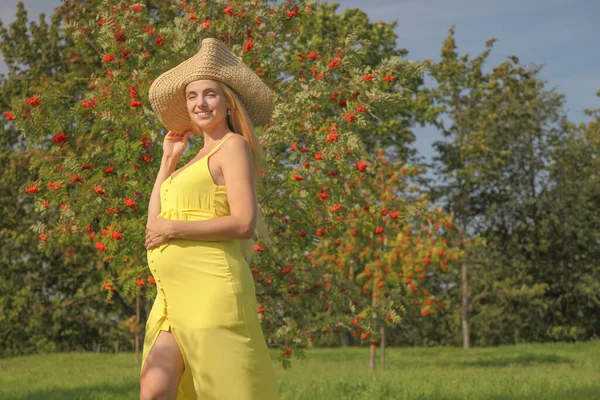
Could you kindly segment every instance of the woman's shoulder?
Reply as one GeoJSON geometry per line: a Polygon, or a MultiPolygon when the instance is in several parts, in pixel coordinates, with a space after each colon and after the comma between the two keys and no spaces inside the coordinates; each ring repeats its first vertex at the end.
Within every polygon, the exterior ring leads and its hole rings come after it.
{"type": "Polygon", "coordinates": [[[243,136],[236,134],[226,140],[221,147],[220,154],[221,152],[220,161],[221,167],[222,169],[229,168],[235,170],[243,169],[252,162],[252,152],[249,144],[243,136]]]}
{"type": "Polygon", "coordinates": [[[238,140],[236,141],[245,140],[243,141],[248,142],[246,138],[242,135],[237,133],[233,133],[231,136],[233,137],[229,140],[238,140]]]}
{"type": "Polygon", "coordinates": [[[225,140],[220,149],[222,159],[233,160],[237,157],[243,157],[246,155],[251,155],[251,149],[248,141],[242,136],[238,134],[233,134],[225,140]]]}
{"type": "Polygon", "coordinates": [[[245,137],[239,134],[232,134],[231,137],[227,138],[227,139],[223,145],[223,147],[233,148],[238,150],[242,148],[247,147],[249,148],[249,143],[245,137]]]}

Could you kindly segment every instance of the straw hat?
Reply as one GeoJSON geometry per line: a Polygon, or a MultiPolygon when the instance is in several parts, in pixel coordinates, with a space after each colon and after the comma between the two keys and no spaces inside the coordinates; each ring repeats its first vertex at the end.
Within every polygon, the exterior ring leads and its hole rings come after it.
{"type": "Polygon", "coordinates": [[[154,80],[149,90],[149,98],[152,108],[159,119],[168,130],[181,133],[192,129],[191,120],[187,108],[185,94],[185,87],[192,81],[203,79],[209,79],[219,81],[229,86],[240,98],[254,126],[268,125],[273,108],[272,92],[259,76],[246,65],[241,58],[232,53],[220,40],[213,38],[206,38],[202,40],[200,49],[195,55],[162,74],[154,80]]]}

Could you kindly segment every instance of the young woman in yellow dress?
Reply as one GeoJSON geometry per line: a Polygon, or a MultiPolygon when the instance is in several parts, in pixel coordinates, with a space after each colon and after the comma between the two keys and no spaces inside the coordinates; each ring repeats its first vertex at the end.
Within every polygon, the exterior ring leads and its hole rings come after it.
{"type": "Polygon", "coordinates": [[[157,284],[157,294],[146,325],[140,381],[140,399],[263,400],[279,400],[276,377],[258,317],[256,296],[250,266],[254,233],[267,241],[269,237],[257,204],[256,185],[260,183],[260,173],[264,160],[253,126],[268,124],[273,107],[271,89],[218,39],[204,39],[197,54],[159,76],[151,85],[149,96],[154,112],[169,132],[164,139],[161,164],[150,200],[145,244],[149,267],[157,284]],[[204,135],[204,146],[188,164],[173,171],[192,134],[204,135]]]}

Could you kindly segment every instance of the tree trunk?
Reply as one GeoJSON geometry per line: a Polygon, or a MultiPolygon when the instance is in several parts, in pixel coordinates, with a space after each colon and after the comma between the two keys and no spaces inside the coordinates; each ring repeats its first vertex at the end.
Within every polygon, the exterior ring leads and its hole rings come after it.
{"type": "MultiPolygon", "coordinates": [[[[375,369],[375,360],[376,346],[371,342],[370,348],[369,367],[370,371],[375,369]]],[[[373,313],[375,308],[377,299],[375,298],[376,288],[375,278],[373,275],[372,300],[372,307],[373,313]]]]}
{"type": "Polygon", "coordinates": [[[354,346],[355,342],[351,332],[343,331],[340,335],[340,342],[342,347],[347,347],[354,346]]]}
{"type": "Polygon", "coordinates": [[[136,364],[139,364],[139,345],[140,333],[137,328],[139,326],[140,322],[140,296],[138,293],[136,296],[136,320],[135,341],[135,356],[136,364]]]}
{"type": "MultiPolygon", "coordinates": [[[[112,294],[112,298],[115,303],[127,317],[130,317],[135,314],[135,310],[132,309],[123,299],[120,295],[118,291],[114,291],[112,294]]],[[[107,262],[103,261],[98,261],[102,267],[105,272],[109,271],[107,262]]]]}
{"type": "Polygon", "coordinates": [[[380,349],[381,367],[381,371],[385,371],[385,327],[381,327],[380,330],[380,338],[381,336],[380,343],[380,349]]]}
{"type": "Polygon", "coordinates": [[[370,370],[374,370],[375,368],[375,362],[376,346],[373,344],[371,344],[370,347],[369,367],[370,370]]]}
{"type": "Polygon", "coordinates": [[[470,348],[470,343],[469,339],[470,335],[468,323],[468,282],[467,277],[468,267],[466,261],[463,261],[462,266],[462,275],[461,279],[462,287],[462,293],[461,316],[462,325],[463,341],[463,348],[470,348]]]}
{"type": "MultiPolygon", "coordinates": [[[[341,341],[342,348],[343,347],[355,346],[355,342],[354,338],[351,333],[346,331],[347,332],[342,332],[341,341]]],[[[348,279],[350,282],[354,282],[354,265],[353,267],[354,261],[350,259],[349,266],[348,279]]]]}

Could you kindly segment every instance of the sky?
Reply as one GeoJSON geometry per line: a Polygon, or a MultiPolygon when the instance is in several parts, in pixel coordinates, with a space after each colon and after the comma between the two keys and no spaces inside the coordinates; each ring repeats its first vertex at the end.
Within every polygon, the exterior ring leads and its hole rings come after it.
{"type": "MultiPolygon", "coordinates": [[[[585,108],[600,108],[600,99],[595,94],[600,88],[600,53],[597,42],[600,37],[600,1],[596,0],[418,0],[339,0],[339,13],[348,8],[358,8],[365,11],[371,21],[398,22],[395,31],[397,35],[397,46],[409,51],[408,58],[418,62],[430,58],[438,61],[441,46],[450,28],[454,24],[457,50],[460,55],[467,53],[472,58],[485,50],[485,42],[491,38],[497,39],[484,69],[489,71],[514,53],[523,65],[543,65],[539,77],[547,82],[548,88],[556,87],[557,91],[566,95],[566,108],[569,119],[574,122],[586,121],[590,119],[582,113],[585,108]]],[[[415,147],[426,160],[430,160],[435,153],[432,143],[443,138],[434,127],[418,127],[414,129],[416,138],[415,147]]],[[[48,17],[61,2],[57,0],[22,0],[28,13],[29,19],[38,22],[41,11],[48,17]]],[[[14,20],[17,0],[0,0],[0,17],[5,27],[14,20]]],[[[0,54],[0,74],[6,74],[7,69],[0,54]]]]}

